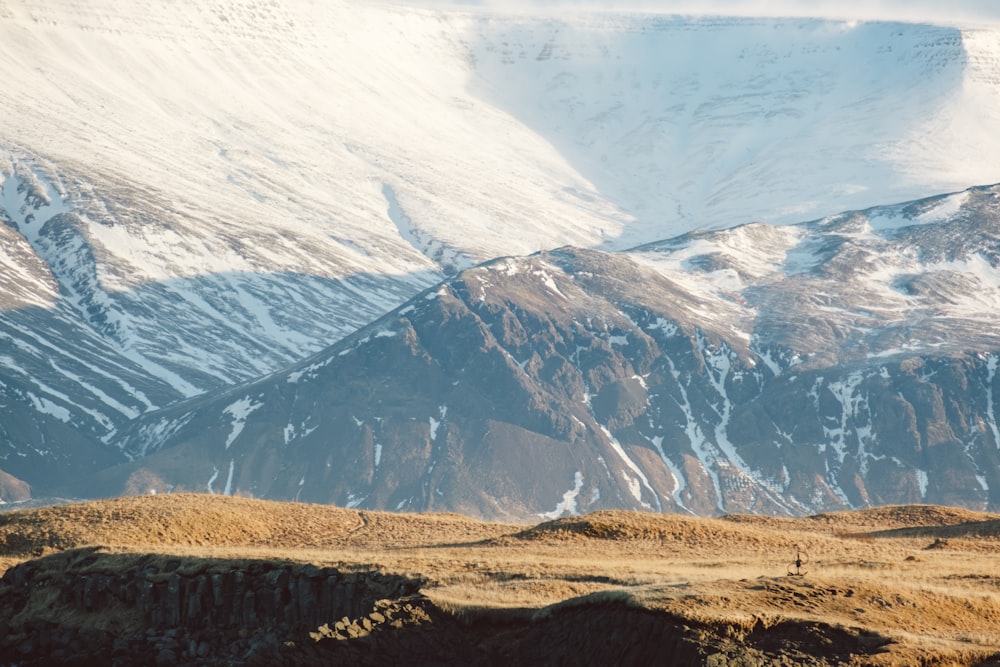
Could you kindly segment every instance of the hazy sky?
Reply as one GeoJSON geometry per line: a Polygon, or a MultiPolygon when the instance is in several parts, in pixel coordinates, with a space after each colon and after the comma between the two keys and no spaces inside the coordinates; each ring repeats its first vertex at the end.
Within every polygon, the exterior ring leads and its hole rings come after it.
{"type": "Polygon", "coordinates": [[[500,10],[515,10],[575,7],[613,11],[628,9],[681,14],[699,14],[759,16],[803,16],[845,19],[948,23],[983,23],[1000,24],[1000,1],[995,0],[726,0],[626,0],[619,2],[608,0],[412,0],[422,5],[485,6],[500,10]]]}

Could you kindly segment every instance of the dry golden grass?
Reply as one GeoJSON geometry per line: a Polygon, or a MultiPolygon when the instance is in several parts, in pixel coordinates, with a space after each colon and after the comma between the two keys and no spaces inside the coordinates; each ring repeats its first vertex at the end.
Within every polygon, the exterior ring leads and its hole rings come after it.
{"type": "Polygon", "coordinates": [[[90,544],[123,554],[157,553],[194,558],[267,558],[343,566],[373,566],[426,579],[424,593],[440,607],[461,617],[488,618],[491,613],[545,615],[557,605],[598,605],[613,600],[701,622],[748,628],[795,620],[871,630],[893,641],[867,664],[971,664],[1000,652],[1000,516],[949,508],[926,506],[889,507],[796,519],[744,516],[711,519],[608,510],[529,526],[483,522],[455,515],[398,514],[349,510],[335,507],[189,494],[114,499],[0,514],[0,569],[33,556],[90,544]],[[805,576],[790,576],[797,549],[806,557],[805,576]]]}
{"type": "Polygon", "coordinates": [[[446,534],[463,541],[483,539],[511,531],[506,526],[475,521],[458,515],[398,515],[350,510],[331,506],[273,502],[241,498],[194,494],[140,496],[55,506],[0,514],[0,546],[7,544],[6,553],[17,551],[39,553],[87,545],[133,547],[182,546],[226,547],[231,546],[276,549],[322,549],[334,546],[406,545],[425,543],[429,534],[446,534]]]}

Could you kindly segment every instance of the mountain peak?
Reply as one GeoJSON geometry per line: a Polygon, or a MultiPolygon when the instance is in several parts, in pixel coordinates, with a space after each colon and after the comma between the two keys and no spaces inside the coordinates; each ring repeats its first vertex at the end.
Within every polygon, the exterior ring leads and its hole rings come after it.
{"type": "Polygon", "coordinates": [[[988,502],[997,483],[986,445],[996,440],[991,394],[996,365],[996,187],[965,188],[998,180],[1000,89],[996,29],[819,19],[697,17],[628,12],[497,13],[473,6],[459,11],[352,2],[110,4],[6,1],[0,11],[0,201],[3,310],[0,314],[0,468],[53,493],[73,487],[82,470],[125,492],[186,488],[394,509],[448,509],[486,515],[555,515],[605,507],[714,513],[731,509],[781,513],[859,506],[878,500],[988,502]]]}

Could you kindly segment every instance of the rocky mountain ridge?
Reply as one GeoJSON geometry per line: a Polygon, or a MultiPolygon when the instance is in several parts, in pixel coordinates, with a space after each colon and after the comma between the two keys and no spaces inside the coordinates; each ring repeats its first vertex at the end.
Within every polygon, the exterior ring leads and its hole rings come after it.
{"type": "MultiPolygon", "coordinates": [[[[883,361],[965,359],[984,380],[965,415],[991,433],[995,292],[991,188],[962,191],[968,184],[995,182],[1000,62],[993,28],[894,23],[582,12],[559,16],[347,2],[134,3],[126,8],[70,0],[6,1],[0,9],[0,338],[0,498],[184,488],[415,508],[437,506],[442,461],[475,442],[495,447],[447,505],[492,516],[509,496],[515,516],[601,505],[721,511],[726,465],[751,479],[752,495],[735,506],[799,512],[802,493],[787,491],[794,471],[762,467],[734,444],[736,377],[756,387],[843,364],[831,391],[846,400],[883,361]],[[551,459],[550,442],[587,442],[529,491],[484,487],[486,464],[510,465],[525,452],[551,459]],[[309,397],[299,383],[253,392],[317,363],[360,393],[309,397]],[[509,294],[484,315],[463,295],[501,264],[527,274],[498,282],[509,294]],[[414,375],[395,381],[382,360],[325,362],[367,337],[414,375]],[[422,375],[453,383],[455,368],[439,373],[442,357],[500,383],[460,396],[470,382],[425,392],[422,375]],[[443,281],[450,305],[418,325],[407,318],[443,281]],[[383,481],[392,441],[425,447],[383,481]],[[383,391],[400,392],[397,432],[381,433],[383,391]],[[305,440],[322,465],[303,464],[283,449],[305,440]],[[654,390],[606,363],[621,363],[666,384],[654,390]],[[699,376],[707,408],[672,386],[688,387],[688,372],[699,376]],[[865,206],[953,190],[959,193],[879,210],[865,206]],[[431,339],[461,323],[468,349],[431,339]],[[620,280],[656,285],[656,292],[617,294],[620,280]],[[635,442],[617,432],[639,419],[653,423],[635,442]],[[664,418],[646,413],[656,392],[670,396],[664,418]],[[359,450],[329,450],[331,438],[350,443],[362,427],[359,450]],[[790,223],[850,208],[862,211],[802,225],[790,223]],[[598,351],[589,361],[565,346],[568,339],[598,351]],[[310,413],[334,399],[344,401],[340,415],[310,413]],[[551,294],[552,285],[580,302],[569,308],[551,294]],[[325,463],[350,469],[335,482],[325,463]]],[[[962,502],[985,503],[991,473],[966,424],[948,423],[981,493],[966,490],[962,502]]],[[[879,496],[814,465],[837,505],[879,496]]],[[[837,471],[851,447],[825,421],[813,446],[834,447],[837,471]]],[[[921,495],[935,490],[923,461],[897,456],[921,495]]],[[[792,432],[771,425],[759,434],[763,442],[784,442],[792,432]]]]}
{"type": "Polygon", "coordinates": [[[704,514],[741,512],[800,514],[871,505],[926,502],[995,508],[999,440],[993,397],[999,360],[993,310],[970,307],[994,299],[997,281],[1000,188],[993,186],[910,204],[852,213],[794,227],[751,226],[681,238],[623,254],[568,248],[517,258],[502,258],[462,272],[316,356],[263,379],[136,419],[118,445],[136,461],[100,481],[130,493],[185,489],[304,500],[365,508],[450,511],[490,517],[552,516],[609,507],[704,514]],[[757,248],[758,255],[733,252],[733,248],[757,248]]]}

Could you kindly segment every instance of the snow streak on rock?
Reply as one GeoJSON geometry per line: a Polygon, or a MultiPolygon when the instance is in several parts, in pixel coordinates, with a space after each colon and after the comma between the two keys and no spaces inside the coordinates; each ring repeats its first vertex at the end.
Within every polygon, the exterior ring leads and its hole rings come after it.
{"type": "Polygon", "coordinates": [[[559,518],[565,515],[575,515],[579,513],[577,503],[577,498],[583,486],[584,479],[581,472],[577,471],[574,475],[574,483],[573,488],[564,493],[562,499],[557,505],[555,509],[550,512],[540,513],[539,516],[551,520],[559,518]]]}
{"type": "Polygon", "coordinates": [[[224,413],[228,414],[232,419],[231,429],[226,439],[225,448],[228,449],[233,443],[243,430],[246,424],[247,417],[256,410],[263,407],[263,403],[254,402],[250,397],[245,397],[225,408],[224,413]]]}

